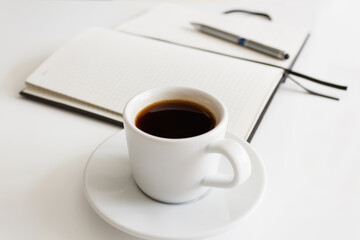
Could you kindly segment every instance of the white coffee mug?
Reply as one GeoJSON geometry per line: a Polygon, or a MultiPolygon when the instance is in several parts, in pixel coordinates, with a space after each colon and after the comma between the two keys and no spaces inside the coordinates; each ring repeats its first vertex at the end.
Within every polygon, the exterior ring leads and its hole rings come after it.
{"type": "Polygon", "coordinates": [[[225,138],[228,119],[228,113],[223,103],[211,94],[195,89],[183,87],[164,87],[147,90],[135,96],[126,104],[123,114],[125,132],[133,176],[138,187],[147,195],[156,200],[167,203],[185,203],[199,199],[206,195],[210,187],[230,188],[235,187],[244,182],[249,178],[251,171],[250,159],[245,149],[236,141],[225,138]],[[206,133],[192,137],[175,139],[158,137],[147,133],[136,127],[136,119],[138,114],[149,105],[166,100],[181,100],[193,102],[203,106],[214,115],[216,122],[215,127],[206,133]],[[233,169],[233,177],[217,173],[221,156],[223,156],[230,162],[233,169]]]}

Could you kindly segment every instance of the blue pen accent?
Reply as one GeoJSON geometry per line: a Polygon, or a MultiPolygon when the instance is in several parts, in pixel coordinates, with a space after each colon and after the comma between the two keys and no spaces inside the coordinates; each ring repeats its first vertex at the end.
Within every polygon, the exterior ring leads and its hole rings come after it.
{"type": "Polygon", "coordinates": [[[244,38],[239,38],[238,43],[240,44],[238,45],[244,46],[246,39],[244,38]]]}

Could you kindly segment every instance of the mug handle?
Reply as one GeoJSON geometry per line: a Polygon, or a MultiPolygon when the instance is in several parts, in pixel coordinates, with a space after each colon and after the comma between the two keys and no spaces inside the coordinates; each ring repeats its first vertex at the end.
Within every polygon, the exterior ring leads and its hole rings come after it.
{"type": "Polygon", "coordinates": [[[244,148],[239,142],[229,139],[221,139],[209,144],[206,149],[208,153],[218,153],[226,157],[229,161],[233,169],[233,173],[234,173],[232,177],[227,175],[221,174],[215,174],[204,178],[201,183],[205,186],[212,187],[227,188],[231,188],[235,187],[244,182],[250,177],[251,170],[251,166],[250,159],[248,154],[244,148]]]}

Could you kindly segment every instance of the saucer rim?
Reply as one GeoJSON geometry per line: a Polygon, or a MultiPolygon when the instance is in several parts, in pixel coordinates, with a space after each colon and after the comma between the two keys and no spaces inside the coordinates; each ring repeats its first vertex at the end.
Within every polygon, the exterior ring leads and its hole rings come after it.
{"type": "MultiPolygon", "coordinates": [[[[232,228],[237,225],[251,215],[257,208],[261,202],[264,197],[267,187],[267,176],[265,167],[264,163],[256,152],[249,143],[242,139],[229,132],[226,132],[226,136],[237,141],[243,142],[252,152],[256,157],[258,162],[259,168],[259,172],[261,172],[263,176],[263,180],[261,185],[262,187],[259,196],[251,207],[243,215],[232,222],[224,226],[210,230],[205,231],[200,233],[187,235],[182,235],[181,237],[156,235],[149,233],[145,233],[116,223],[110,218],[101,212],[100,210],[92,200],[86,186],[86,173],[88,165],[93,156],[97,151],[100,148],[109,140],[119,134],[123,134],[125,137],[125,132],[123,128],[122,130],[116,132],[111,135],[98,144],[96,148],[92,152],[88,159],[83,172],[83,183],[84,193],[86,198],[88,202],[91,207],[96,213],[99,216],[109,224],[115,228],[124,232],[130,235],[144,239],[153,240],[193,240],[202,239],[214,236],[224,232],[232,228]]],[[[150,199],[149,199],[151,201],[155,201],[150,199]]]]}

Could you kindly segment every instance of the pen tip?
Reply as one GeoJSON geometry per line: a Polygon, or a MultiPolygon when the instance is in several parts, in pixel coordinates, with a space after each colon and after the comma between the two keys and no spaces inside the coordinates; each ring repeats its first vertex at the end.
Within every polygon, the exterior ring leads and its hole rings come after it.
{"type": "Polygon", "coordinates": [[[200,24],[192,22],[189,23],[192,25],[197,29],[198,29],[202,26],[200,24]]]}
{"type": "Polygon", "coordinates": [[[288,59],[289,58],[289,54],[285,54],[284,57],[284,59],[288,59]]]}

